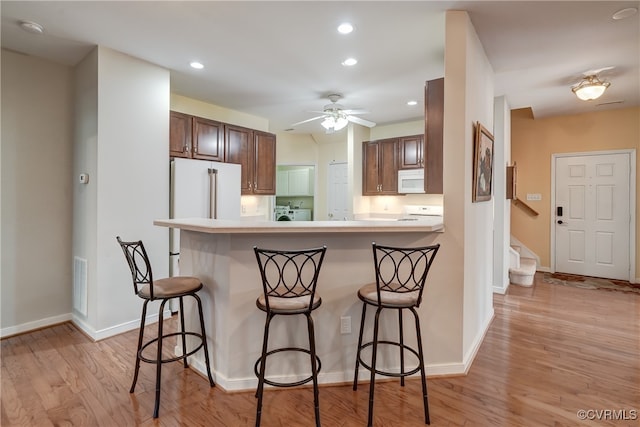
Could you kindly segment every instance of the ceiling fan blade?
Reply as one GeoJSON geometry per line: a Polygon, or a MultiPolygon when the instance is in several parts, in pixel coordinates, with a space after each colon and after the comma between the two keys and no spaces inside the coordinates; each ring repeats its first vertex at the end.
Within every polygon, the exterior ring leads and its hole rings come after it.
{"type": "Polygon", "coordinates": [[[318,116],[305,120],[292,124],[291,127],[295,127],[295,126],[309,122],[320,119],[325,117],[323,114],[322,116],[318,116]]]}
{"type": "Polygon", "coordinates": [[[354,116],[348,115],[346,116],[347,120],[348,120],[352,122],[363,126],[370,127],[370,128],[376,126],[376,123],[354,116]]]}
{"type": "Polygon", "coordinates": [[[368,114],[371,112],[366,110],[360,109],[351,109],[349,110],[343,110],[342,112],[348,115],[355,114],[368,114]]]}
{"type": "Polygon", "coordinates": [[[602,72],[607,71],[614,69],[615,69],[615,66],[608,66],[606,67],[605,67],[597,69],[593,69],[583,72],[583,75],[586,76],[596,75],[602,72]]]}

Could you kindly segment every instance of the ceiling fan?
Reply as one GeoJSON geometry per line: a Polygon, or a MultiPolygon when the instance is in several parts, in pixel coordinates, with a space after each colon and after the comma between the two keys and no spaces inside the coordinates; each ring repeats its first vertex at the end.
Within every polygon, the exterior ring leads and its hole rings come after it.
{"type": "Polygon", "coordinates": [[[376,123],[354,116],[357,114],[363,114],[368,113],[368,111],[362,110],[352,110],[346,109],[341,105],[336,102],[342,98],[342,96],[338,94],[329,94],[328,98],[332,103],[324,106],[323,111],[309,111],[323,114],[291,125],[292,127],[319,119],[325,119],[320,123],[325,129],[327,133],[332,133],[340,130],[346,126],[350,122],[351,122],[368,127],[374,127],[376,123]]]}

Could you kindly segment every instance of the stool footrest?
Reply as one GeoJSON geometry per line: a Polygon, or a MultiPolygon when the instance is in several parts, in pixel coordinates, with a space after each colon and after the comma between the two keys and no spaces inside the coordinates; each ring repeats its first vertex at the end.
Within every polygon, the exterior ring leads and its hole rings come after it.
{"type": "Polygon", "coordinates": [[[163,341],[166,338],[174,336],[182,336],[183,341],[187,335],[196,337],[200,339],[201,341],[199,345],[190,351],[185,354],[169,358],[159,360],[155,359],[150,359],[143,356],[143,351],[150,345],[158,341],[159,339],[158,337],[151,340],[145,343],[140,349],[138,353],[139,359],[147,363],[156,364],[159,362],[162,363],[166,363],[184,359],[187,357],[192,355],[202,348],[204,345],[204,339],[202,335],[194,332],[176,332],[168,334],[162,336],[163,341]]]}
{"type": "MultiPolygon", "coordinates": [[[[266,384],[277,387],[290,387],[299,386],[307,383],[313,379],[313,375],[310,376],[301,380],[287,383],[274,381],[264,378],[263,381],[266,384]]],[[[265,358],[273,354],[281,352],[294,351],[305,353],[311,355],[310,350],[302,348],[294,347],[289,347],[285,348],[281,348],[275,349],[270,351],[265,354],[265,358]]],[[[256,362],[254,366],[254,371],[257,377],[260,378],[259,369],[261,363],[263,358],[261,356],[256,362]]],[[[321,363],[320,359],[316,354],[317,366],[317,373],[319,373],[321,369],[321,363]]]]}
{"type": "MultiPolygon", "coordinates": [[[[398,377],[400,378],[412,375],[420,371],[420,363],[416,368],[415,368],[403,373],[395,372],[384,371],[375,369],[375,373],[380,375],[392,377],[398,377]]],[[[378,341],[378,345],[384,344],[388,345],[392,345],[397,347],[401,347],[413,354],[417,357],[419,362],[419,353],[414,349],[404,344],[402,346],[400,343],[391,341],[378,341]]],[[[372,370],[372,367],[362,359],[362,355],[359,358],[359,363],[365,368],[370,371],[372,370]]],[[[360,349],[364,349],[365,347],[372,346],[374,342],[368,342],[361,345],[360,349]]]]}

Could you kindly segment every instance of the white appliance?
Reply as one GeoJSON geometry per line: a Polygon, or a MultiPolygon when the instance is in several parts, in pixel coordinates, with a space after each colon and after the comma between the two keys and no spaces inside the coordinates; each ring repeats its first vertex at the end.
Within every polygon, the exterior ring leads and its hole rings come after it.
{"type": "Polygon", "coordinates": [[[424,168],[420,169],[416,169],[398,170],[398,192],[402,194],[415,193],[425,193],[424,186],[424,168]]]}
{"type": "Polygon", "coordinates": [[[403,209],[403,216],[397,220],[400,221],[422,221],[431,220],[442,221],[443,215],[443,206],[439,205],[406,205],[403,209]]]}
{"type": "MultiPolygon", "coordinates": [[[[170,218],[207,218],[233,220],[239,220],[241,215],[241,166],[237,164],[224,163],[189,159],[173,158],[170,164],[171,177],[170,188],[170,218]]],[[[178,262],[180,247],[180,231],[176,229],[170,229],[170,276],[179,276],[179,266],[178,262]]]]}

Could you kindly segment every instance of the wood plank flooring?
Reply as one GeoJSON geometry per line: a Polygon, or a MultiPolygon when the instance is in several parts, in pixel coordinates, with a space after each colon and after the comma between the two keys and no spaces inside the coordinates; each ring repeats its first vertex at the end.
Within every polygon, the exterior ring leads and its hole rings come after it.
{"type": "MultiPolygon", "coordinates": [[[[494,296],[495,318],[467,376],[428,379],[431,426],[640,426],[640,295],[574,288],[543,283],[537,276],[534,288],[511,286],[507,294],[494,296]],[[600,411],[600,419],[581,420],[576,413],[584,409],[593,419],[600,411]]],[[[218,388],[210,388],[205,379],[177,362],[163,367],[160,419],[152,420],[154,397],[154,368],[143,363],[135,394],[128,393],[132,376],[137,330],[94,343],[68,323],[1,340],[1,426],[252,426],[255,422],[255,400],[253,392],[228,393],[218,388]]],[[[420,381],[410,380],[403,389],[397,381],[376,383],[375,426],[423,426],[420,381]]],[[[366,384],[353,393],[350,385],[320,387],[321,423],[326,427],[363,426],[367,421],[368,388],[366,384]]],[[[314,426],[311,388],[266,390],[262,426],[314,426]]],[[[166,323],[171,327],[176,323],[173,318],[166,323]]]]}

